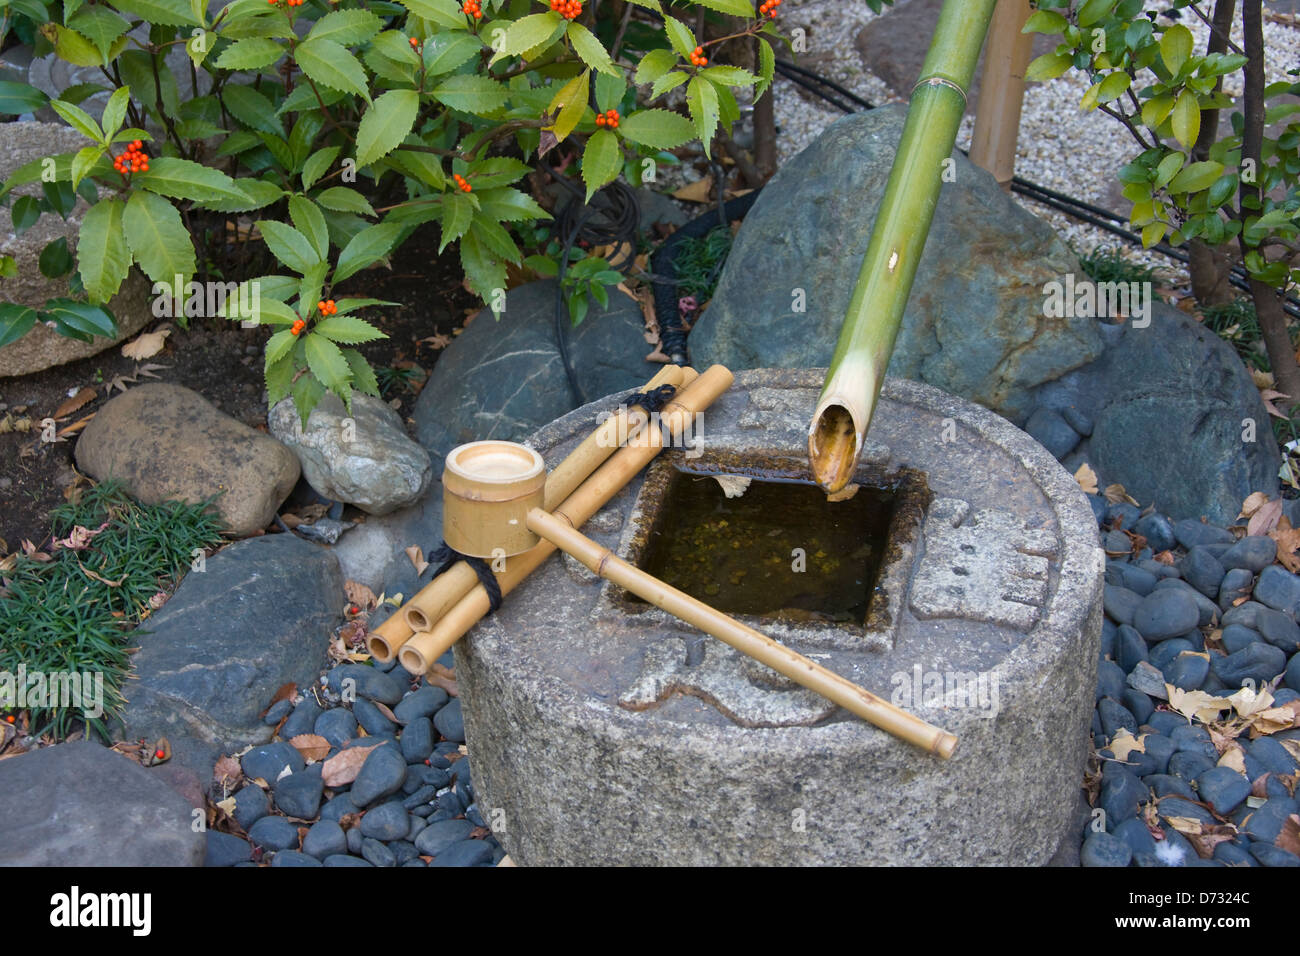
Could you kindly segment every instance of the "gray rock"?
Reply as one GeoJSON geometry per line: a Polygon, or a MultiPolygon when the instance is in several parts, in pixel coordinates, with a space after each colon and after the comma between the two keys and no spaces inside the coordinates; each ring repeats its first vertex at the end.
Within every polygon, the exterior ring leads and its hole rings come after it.
{"type": "Polygon", "coordinates": [[[1300,628],[1289,614],[1265,608],[1257,613],[1255,626],[1265,640],[1289,655],[1296,653],[1300,648],[1300,628]]]}
{"type": "Polygon", "coordinates": [[[1145,596],[1154,590],[1159,579],[1152,573],[1125,561],[1107,561],[1106,579],[1107,583],[1129,590],[1141,596],[1145,596]]]}
{"type": "Polygon", "coordinates": [[[465,820],[450,819],[432,823],[419,834],[414,842],[421,854],[435,857],[457,842],[468,839],[474,826],[465,820]]]}
{"type": "Polygon", "coordinates": [[[1226,766],[1216,766],[1196,778],[1196,788],[1202,801],[1209,804],[1215,813],[1225,817],[1232,813],[1251,793],[1251,784],[1244,775],[1226,766]]]}
{"type": "Polygon", "coordinates": [[[345,853],[347,848],[347,841],[345,833],[336,821],[323,819],[310,827],[302,842],[303,852],[322,860],[331,855],[345,853]]]}
{"type": "Polygon", "coordinates": [[[1154,710],[1154,705],[1150,697],[1146,694],[1130,688],[1126,688],[1121,699],[1126,709],[1132,714],[1139,725],[1143,724],[1154,710]]]}
{"type": "Polygon", "coordinates": [[[1189,800],[1196,800],[1197,796],[1184,777],[1162,774],[1155,774],[1148,777],[1143,781],[1152,791],[1157,798],[1171,795],[1180,796],[1189,800]]]}
{"type": "Polygon", "coordinates": [[[1107,503],[1105,518],[1106,524],[1131,529],[1139,519],[1141,514],[1140,509],[1128,501],[1122,500],[1107,503]]]}
{"type": "Polygon", "coordinates": [[[1164,671],[1167,681],[1174,686],[1186,691],[1198,689],[1203,685],[1210,671],[1210,661],[1201,653],[1183,653],[1176,658],[1171,666],[1164,671]]]}
{"type": "Polygon", "coordinates": [[[343,854],[337,854],[325,858],[322,864],[326,867],[373,867],[372,863],[360,857],[343,854]]]}
{"type": "Polygon", "coordinates": [[[1090,417],[1073,405],[1060,409],[1060,413],[1071,427],[1082,436],[1090,436],[1095,425],[1090,417]]]}
{"type": "Polygon", "coordinates": [[[357,696],[380,702],[391,707],[399,702],[407,689],[404,682],[392,674],[383,672],[375,668],[362,665],[341,665],[332,669],[327,676],[329,687],[337,692],[344,692],[350,687],[357,696]]]}
{"type": "Polygon", "coordinates": [[[491,845],[482,840],[463,840],[449,846],[430,863],[430,867],[467,867],[485,864],[491,861],[493,854],[493,849],[491,845]]]}
{"type": "Polygon", "coordinates": [[[415,503],[425,492],[434,476],[428,453],[408,437],[400,416],[381,399],[354,391],[350,414],[338,397],[328,393],[312,411],[305,429],[291,398],[280,401],[268,413],[269,432],[291,449],[301,463],[303,475],[312,487],[330,499],[352,504],[372,515],[383,515],[415,503]]]}
{"type": "Polygon", "coordinates": [[[1215,673],[1227,687],[1240,687],[1246,679],[1254,681],[1257,686],[1264,681],[1270,680],[1283,672],[1286,665],[1286,656],[1280,649],[1261,642],[1253,642],[1243,649],[1226,657],[1213,657],[1211,663],[1215,673]]]}
{"type": "Polygon", "coordinates": [[[208,829],[204,843],[205,850],[203,861],[204,867],[230,867],[251,860],[252,848],[248,841],[233,835],[208,829]]]}
{"type": "Polygon", "coordinates": [[[1126,674],[1130,672],[1140,663],[1148,660],[1147,645],[1139,632],[1133,627],[1123,624],[1118,630],[1115,649],[1116,661],[1126,674]]]}
{"type": "Polygon", "coordinates": [[[304,770],[305,762],[300,752],[286,742],[278,741],[252,748],[241,759],[241,768],[245,777],[251,780],[260,778],[273,786],[287,768],[291,774],[304,770]]]}
{"type": "Polygon", "coordinates": [[[314,733],[329,741],[333,746],[342,747],[355,738],[358,724],[356,719],[352,712],[344,707],[329,709],[321,714],[317,719],[314,726],[314,733]]]}
{"type": "Polygon", "coordinates": [[[1107,825],[1113,827],[1128,818],[1135,816],[1139,805],[1145,801],[1147,792],[1137,776],[1126,768],[1111,763],[1106,765],[1102,786],[1099,804],[1106,813],[1107,825]]]}
{"type": "Polygon", "coordinates": [[[425,684],[419,689],[403,698],[394,709],[394,714],[403,725],[419,717],[431,718],[439,709],[447,704],[450,698],[443,688],[425,684]]]}
{"type": "Polygon", "coordinates": [[[1115,700],[1104,696],[1098,703],[1098,711],[1102,724],[1103,732],[1108,740],[1113,738],[1121,729],[1126,729],[1133,734],[1137,734],[1138,722],[1130,712],[1115,700]]]}
{"type": "Polygon", "coordinates": [[[284,740],[288,740],[297,735],[313,733],[317,718],[321,715],[322,709],[313,697],[308,696],[299,702],[280,729],[280,735],[284,740]]]}
{"type": "Polygon", "coordinates": [[[1167,692],[1165,688],[1165,680],[1162,672],[1148,662],[1140,662],[1127,677],[1126,682],[1133,689],[1144,694],[1161,699],[1167,699],[1167,692]]]}
{"type": "Polygon", "coordinates": [[[1147,641],[1158,641],[1184,634],[1198,626],[1200,612],[1190,596],[1177,589],[1158,588],[1142,600],[1134,610],[1132,624],[1147,641]]]}
{"type": "Polygon", "coordinates": [[[262,721],[268,726],[275,727],[289,714],[292,706],[290,702],[286,699],[282,699],[274,704],[267,712],[262,721]]]}
{"type": "Polygon", "coordinates": [[[276,807],[288,816],[303,820],[312,820],[318,815],[323,789],[322,779],[319,772],[306,771],[292,774],[279,780],[274,786],[274,796],[276,807]]]}
{"type": "Polygon", "coordinates": [[[1197,606],[1198,614],[1197,626],[1203,627],[1211,623],[1219,617],[1220,610],[1216,604],[1198,590],[1180,578],[1169,577],[1161,580],[1157,585],[1157,590],[1170,590],[1181,591],[1190,597],[1197,606]]]}
{"type": "Polygon", "coordinates": [[[274,867],[321,867],[322,863],[318,858],[296,850],[283,850],[275,853],[270,865],[274,867]]]}
{"type": "Polygon", "coordinates": [[[1199,546],[1191,548],[1178,564],[1183,579],[1212,600],[1217,597],[1219,585],[1225,574],[1225,567],[1204,547],[1199,546]]]}
{"type": "Polygon", "coordinates": [[[1159,643],[1150,651],[1150,663],[1163,673],[1169,668],[1178,657],[1185,652],[1193,652],[1197,650],[1190,641],[1184,638],[1172,638],[1159,643]]]}
{"type": "Polygon", "coordinates": [[[1270,607],[1288,613],[1293,619],[1300,610],[1300,578],[1278,565],[1270,565],[1261,571],[1254,590],[1254,596],[1256,600],[1270,607]]]}
{"type": "Polygon", "coordinates": [[[241,788],[235,795],[235,808],[232,815],[241,828],[246,832],[255,822],[270,813],[270,800],[266,792],[256,785],[249,784],[241,788]]]}
{"type": "MultiPolygon", "coordinates": [[[[1167,772],[1169,762],[1176,750],[1176,746],[1170,738],[1159,734],[1148,734],[1143,740],[1144,751],[1152,760],[1154,764],[1153,774],[1163,775],[1167,772]]],[[[1149,781],[1144,780],[1149,786],[1149,781]]]]}
{"type": "Polygon", "coordinates": [[[1172,549],[1177,543],[1173,524],[1168,517],[1158,512],[1154,512],[1142,517],[1137,521],[1132,530],[1146,538],[1150,547],[1157,553],[1172,549]]]}
{"type": "Polygon", "coordinates": [[[1274,845],[1259,843],[1253,843],[1249,851],[1264,867],[1300,867],[1300,857],[1274,845]]]}
{"type": "Polygon", "coordinates": [[[354,855],[360,855],[364,838],[358,828],[354,827],[347,830],[345,835],[348,852],[354,855]]]}
{"type": "Polygon", "coordinates": [[[224,414],[198,393],[178,385],[153,383],[134,387],[105,403],[82,433],[73,451],[80,470],[97,479],[119,478],[132,496],[148,504],[177,499],[196,504],[216,495],[215,507],[229,530],[237,536],[246,536],[266,527],[299,478],[299,465],[291,452],[274,439],[224,414]]]}
{"type": "Polygon", "coordinates": [[[1174,535],[1182,546],[1189,549],[1193,548],[1200,544],[1225,544],[1231,547],[1237,540],[1230,531],[1204,521],[1197,521],[1192,518],[1185,518],[1174,525],[1174,535]]]}
{"type": "Polygon", "coordinates": [[[1243,829],[1254,841],[1271,844],[1275,842],[1287,818],[1298,811],[1297,803],[1294,799],[1270,798],[1245,820],[1243,829]]]}
{"type": "MultiPolygon", "coordinates": [[[[1161,800],[1157,807],[1158,815],[1165,820],[1175,817],[1181,817],[1195,819],[1203,823],[1212,824],[1216,822],[1212,813],[1196,803],[1177,796],[1172,796],[1161,800]]],[[[1248,796],[1249,790],[1249,784],[1242,777],[1241,782],[1246,785],[1248,796]]],[[[1197,780],[1205,778],[1209,771],[1205,772],[1197,780]]]]}
{"type": "Polygon", "coordinates": [[[1143,597],[1127,589],[1108,584],[1104,587],[1103,598],[1105,614],[1118,624],[1132,624],[1134,614],[1142,601],[1143,597]]]}
{"type": "Polygon", "coordinates": [[[1259,864],[1251,854],[1249,850],[1232,842],[1225,842],[1217,845],[1214,850],[1212,858],[1228,866],[1258,866],[1259,864]]]}
{"type": "Polygon", "coordinates": [[[1244,569],[1258,574],[1272,564],[1276,558],[1277,548],[1276,543],[1272,538],[1261,535],[1251,535],[1243,538],[1229,548],[1219,559],[1225,569],[1244,569]]]}
{"type": "Polygon", "coordinates": [[[1293,655],[1288,663],[1285,673],[1284,680],[1287,687],[1296,691],[1300,691],[1300,655],[1293,655]]]}
{"type": "MultiPolygon", "coordinates": [[[[481,439],[523,440],[532,430],[575,407],[562,365],[554,331],[555,285],[549,280],[515,287],[507,293],[504,313],[499,322],[485,310],[443,351],[417,401],[414,412],[418,442],[432,455],[435,470],[440,471],[442,458],[454,445],[481,439]]],[[[645,361],[644,322],[639,306],[623,295],[611,296],[607,311],[594,304],[581,325],[567,329],[569,354],[586,400],[613,392],[626,393],[641,386],[659,370],[645,361]]]]}
{"type": "Polygon", "coordinates": [[[1080,854],[1081,864],[1086,867],[1127,867],[1132,859],[1132,849],[1123,839],[1104,831],[1093,831],[1084,842],[1080,854]]]}
{"type": "Polygon", "coordinates": [[[1282,775],[1291,774],[1300,769],[1300,765],[1287,749],[1277,741],[1268,736],[1261,736],[1248,744],[1248,753],[1263,764],[1269,772],[1282,775]]]}
{"type": "Polygon", "coordinates": [[[1140,855],[1153,856],[1155,851],[1155,840],[1147,826],[1140,820],[1136,818],[1129,818],[1117,826],[1112,835],[1122,841],[1129,849],[1134,856],[1140,855]]]}
{"type": "Polygon", "coordinates": [[[360,830],[363,837],[384,841],[400,839],[406,835],[410,827],[410,816],[401,802],[387,802],[367,812],[362,818],[360,830]]]}
{"type": "Polygon", "coordinates": [[[1190,781],[1195,779],[1215,765],[1215,761],[1202,753],[1183,751],[1172,754],[1168,764],[1168,774],[1190,781]]]}
{"type": "Polygon", "coordinates": [[[1081,436],[1066,420],[1060,413],[1050,409],[1041,407],[1031,414],[1025,424],[1024,429],[1027,433],[1046,448],[1055,458],[1062,459],[1078,445],[1081,436]]]}
{"type": "Polygon", "coordinates": [[[1202,725],[1184,725],[1171,731],[1169,736],[1176,744],[1180,752],[1188,752],[1201,753],[1209,759],[1217,762],[1219,755],[1211,740],[1208,731],[1202,725]]]}
{"type": "Polygon", "coordinates": [[[268,850],[280,850],[296,848],[299,842],[297,828],[283,817],[273,815],[261,818],[248,832],[249,841],[268,850]]]}
{"type": "Polygon", "coordinates": [[[400,791],[406,777],[407,769],[406,764],[397,748],[392,746],[380,746],[370,752],[352,786],[351,791],[353,802],[360,806],[366,806],[381,798],[400,791]]]}
{"type": "Polygon", "coordinates": [[[1231,624],[1224,627],[1220,634],[1220,640],[1228,654],[1234,654],[1244,649],[1253,643],[1262,641],[1261,635],[1251,628],[1238,624],[1231,624]]]}
{"type": "Polygon", "coordinates": [[[359,697],[353,702],[352,711],[358,722],[370,736],[383,735],[392,735],[396,733],[397,725],[380,711],[375,704],[363,697],[359,697]]]}
{"type": "Polygon", "coordinates": [[[433,735],[433,726],[428,717],[419,717],[411,720],[403,730],[400,739],[400,746],[404,759],[409,763],[420,763],[431,755],[434,744],[433,735]]]}
{"type": "MultiPolygon", "coordinates": [[[[1022,422],[1036,405],[1033,388],[1099,356],[1104,346],[1094,320],[1046,317],[1042,286],[1078,269],[1075,259],[1045,223],[1028,213],[1001,191],[992,177],[955,153],[955,180],[944,185],[889,367],[890,375],[930,383],[1022,422]]],[[[689,344],[696,363],[721,363],[732,369],[771,367],[822,367],[829,362],[901,133],[905,110],[889,106],[839,119],[777,173],[748,214],[732,248],[713,299],[692,332],[689,344]],[[796,311],[795,290],[804,290],[807,311],[796,311]]]]}
{"type": "Polygon", "coordinates": [[[419,852],[412,842],[404,840],[391,841],[388,845],[389,849],[393,852],[398,866],[402,866],[413,860],[419,862],[423,865],[422,861],[418,861],[419,852]]]}
{"type": "Polygon", "coordinates": [[[434,726],[443,737],[450,741],[457,743],[463,743],[466,739],[460,699],[456,698],[438,711],[434,718],[434,726]]]}
{"type": "Polygon", "coordinates": [[[321,820],[339,821],[346,815],[359,812],[360,808],[353,803],[350,792],[343,792],[327,800],[321,807],[319,814],[321,820]]]}
{"type": "Polygon", "coordinates": [[[365,838],[362,844],[362,857],[377,867],[387,868],[396,867],[396,856],[382,842],[371,838],[365,838]]]}
{"type": "Polygon", "coordinates": [[[149,627],[132,635],[140,650],[132,656],[134,678],[123,718],[125,738],[170,739],[175,759],[206,779],[217,756],[270,740],[271,731],[258,716],[280,686],[292,682],[304,687],[314,681],[325,658],[321,637],[340,621],[342,585],[334,558],[317,547],[285,534],[237,542],[207,559],[205,572],[189,572],[167,604],[149,619],[149,627]]]}
{"type": "Polygon", "coordinates": [[[1254,577],[1251,571],[1241,568],[1228,570],[1219,585],[1218,606],[1225,612],[1230,608],[1236,606],[1251,595],[1254,577]]]}

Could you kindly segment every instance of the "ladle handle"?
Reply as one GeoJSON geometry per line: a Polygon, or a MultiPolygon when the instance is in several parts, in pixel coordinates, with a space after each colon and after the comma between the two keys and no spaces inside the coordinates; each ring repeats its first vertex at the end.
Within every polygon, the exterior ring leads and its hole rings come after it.
{"type": "Polygon", "coordinates": [[[705,632],[803,686],[814,691],[891,734],[947,760],[953,754],[958,738],[881,698],[802,655],[620,559],[613,552],[580,533],[558,517],[535,507],[527,513],[527,527],[575,558],[600,577],[605,578],[705,632]]]}

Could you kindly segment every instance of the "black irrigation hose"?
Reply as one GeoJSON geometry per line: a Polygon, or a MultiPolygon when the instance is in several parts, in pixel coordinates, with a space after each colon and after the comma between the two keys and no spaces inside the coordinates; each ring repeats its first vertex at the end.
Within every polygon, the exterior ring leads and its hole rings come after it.
{"type": "MultiPolygon", "coordinates": [[[[1027,198],[1110,233],[1134,246],[1142,247],[1141,235],[1123,226],[1129,220],[1111,211],[1034,183],[1016,175],[1011,182],[1012,190],[1027,198]]],[[[788,61],[776,60],[776,70],[785,78],[846,113],[856,112],[834,96],[824,92],[826,88],[856,104],[863,111],[873,109],[874,105],[834,82],[788,61]]],[[[1189,253],[1161,241],[1150,249],[1185,265],[1190,263],[1189,253]]],[[[1229,276],[1232,285],[1242,291],[1250,292],[1247,271],[1239,264],[1233,266],[1229,276]]],[[[1300,318],[1300,300],[1288,294],[1283,300],[1283,307],[1290,316],[1300,318]]]]}

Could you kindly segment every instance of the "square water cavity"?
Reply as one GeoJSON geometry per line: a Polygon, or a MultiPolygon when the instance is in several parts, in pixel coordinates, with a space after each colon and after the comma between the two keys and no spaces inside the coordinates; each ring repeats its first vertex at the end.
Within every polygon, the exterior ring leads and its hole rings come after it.
{"type": "MultiPolygon", "coordinates": [[[[859,489],[849,497],[832,502],[809,478],[806,462],[773,455],[714,455],[693,459],[663,459],[653,464],[640,493],[623,553],[631,563],[688,594],[777,638],[797,637],[803,645],[882,650],[892,649],[892,636],[914,552],[914,537],[929,497],[923,474],[910,470],[882,473],[860,472],[854,479],[859,489]],[[729,497],[725,485],[740,486],[749,481],[742,494],[729,497]]],[[[611,600],[625,612],[664,614],[636,596],[615,588],[611,600]]]]}

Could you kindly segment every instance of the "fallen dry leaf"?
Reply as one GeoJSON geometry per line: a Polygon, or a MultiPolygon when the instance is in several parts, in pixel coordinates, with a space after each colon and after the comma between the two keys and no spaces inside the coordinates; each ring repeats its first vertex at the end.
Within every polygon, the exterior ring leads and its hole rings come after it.
{"type": "Polygon", "coordinates": [[[1285,568],[1293,573],[1300,573],[1300,558],[1295,554],[1300,548],[1300,529],[1282,528],[1282,522],[1287,521],[1284,514],[1279,521],[1277,529],[1269,533],[1269,537],[1273,538],[1277,544],[1277,559],[1285,568]]]}
{"type": "Polygon", "coordinates": [[[1243,502],[1238,518],[1249,518],[1264,505],[1268,503],[1269,499],[1268,495],[1262,492],[1253,492],[1243,502]]]}
{"type": "Polygon", "coordinates": [[[1251,368],[1250,372],[1253,382],[1258,389],[1263,390],[1272,388],[1276,384],[1273,373],[1264,371],[1259,369],[1251,368]]]}
{"type": "Polygon", "coordinates": [[[214,767],[214,781],[220,786],[231,788],[238,782],[242,775],[242,771],[239,761],[229,755],[224,755],[218,758],[214,767]]]}
{"type": "Polygon", "coordinates": [[[1252,734],[1267,735],[1290,729],[1300,725],[1300,716],[1296,713],[1300,709],[1293,703],[1286,706],[1264,709],[1255,714],[1255,718],[1251,725],[1252,734]]]}
{"type": "Polygon", "coordinates": [[[344,589],[349,602],[367,610],[377,606],[377,600],[373,591],[367,586],[353,580],[349,579],[344,582],[344,589]]]}
{"type": "Polygon", "coordinates": [[[1254,511],[1250,517],[1247,526],[1247,535],[1268,535],[1277,527],[1282,515],[1283,501],[1279,498],[1272,501],[1266,502],[1254,511]]]}
{"type": "Polygon", "coordinates": [[[1079,469],[1075,472],[1074,477],[1083,491],[1087,494],[1098,494],[1098,480],[1096,474],[1086,462],[1080,465],[1079,469]]]}
{"type": "Polygon", "coordinates": [[[714,181],[711,174],[702,179],[682,187],[672,193],[673,197],[685,201],[703,203],[709,203],[714,181]]]}
{"type": "Polygon", "coordinates": [[[1104,488],[1103,495],[1109,503],[1115,503],[1126,502],[1135,506],[1139,503],[1129,495],[1128,495],[1123,485],[1118,483],[1114,483],[1104,488]]]}
{"type": "Polygon", "coordinates": [[[230,796],[220,801],[216,801],[214,805],[224,813],[228,817],[233,817],[236,806],[236,801],[234,796],[230,796]]]}
{"type": "Polygon", "coordinates": [[[1232,745],[1223,751],[1217,765],[1227,767],[1237,772],[1244,774],[1246,773],[1244,762],[1244,750],[1238,745],[1232,745]]]}
{"type": "Polygon", "coordinates": [[[1126,762],[1132,752],[1145,753],[1145,746],[1144,741],[1147,735],[1144,734],[1136,738],[1125,728],[1121,728],[1109,745],[1116,759],[1126,762]]]}
{"type": "Polygon", "coordinates": [[[353,783],[371,750],[381,744],[367,746],[356,746],[345,749],[322,763],[322,781],[326,787],[338,787],[353,783]]]}
{"type": "Polygon", "coordinates": [[[714,475],[714,479],[718,482],[727,498],[737,498],[743,496],[752,481],[751,477],[728,475],[714,475]]]}
{"type": "Polygon", "coordinates": [[[1167,682],[1165,686],[1170,705],[1176,711],[1189,719],[1196,718],[1205,723],[1209,723],[1216,719],[1221,711],[1231,708],[1233,704],[1226,698],[1213,696],[1203,691],[1184,691],[1167,682]]]}
{"type": "Polygon", "coordinates": [[[303,757],[309,764],[323,759],[328,755],[331,746],[329,741],[319,735],[311,734],[300,734],[293,737],[288,741],[303,757]]]}
{"type": "Polygon", "coordinates": [[[1300,741],[1285,739],[1279,741],[1295,760],[1300,761],[1300,741]]]}
{"type": "Polygon", "coordinates": [[[437,334],[420,339],[419,343],[428,345],[436,350],[440,350],[448,346],[453,339],[449,336],[438,332],[437,334]]]}
{"type": "Polygon", "coordinates": [[[166,338],[171,334],[171,329],[161,329],[153,332],[142,334],[133,341],[123,346],[121,352],[123,356],[138,361],[142,361],[152,357],[160,352],[164,347],[166,338]]]}
{"type": "Polygon", "coordinates": [[[411,561],[417,572],[417,577],[423,575],[424,571],[429,567],[429,563],[425,559],[421,548],[413,545],[405,549],[405,553],[411,561]]]}
{"type": "Polygon", "coordinates": [[[74,395],[62,403],[51,416],[57,420],[69,415],[95,399],[97,393],[95,389],[87,387],[83,387],[74,395]]]}
{"type": "Polygon", "coordinates": [[[266,707],[258,717],[264,717],[275,704],[282,700],[292,700],[297,690],[297,683],[291,682],[280,686],[266,707]]]}
{"type": "Polygon", "coordinates": [[[1289,398],[1289,396],[1274,389],[1264,389],[1260,391],[1260,397],[1264,406],[1269,414],[1279,418],[1286,419],[1287,415],[1275,407],[1272,403],[1275,400],[1281,398],[1289,398]]]}
{"type": "Polygon", "coordinates": [[[425,683],[444,689],[451,697],[459,697],[457,680],[440,674],[430,673],[425,674],[425,683]]]}
{"type": "Polygon", "coordinates": [[[1267,710],[1273,702],[1273,696],[1266,690],[1261,690],[1258,694],[1245,686],[1227,698],[1239,715],[1243,717],[1249,717],[1267,710]]]}
{"type": "Polygon", "coordinates": [[[380,701],[376,700],[371,702],[378,711],[395,724],[404,724],[405,722],[398,719],[390,708],[380,701]]]}
{"type": "Polygon", "coordinates": [[[1300,815],[1290,814],[1284,822],[1274,845],[1300,857],[1300,815]]]}

